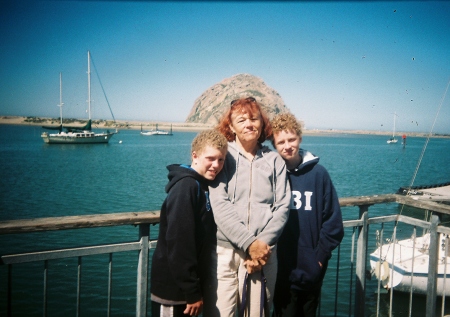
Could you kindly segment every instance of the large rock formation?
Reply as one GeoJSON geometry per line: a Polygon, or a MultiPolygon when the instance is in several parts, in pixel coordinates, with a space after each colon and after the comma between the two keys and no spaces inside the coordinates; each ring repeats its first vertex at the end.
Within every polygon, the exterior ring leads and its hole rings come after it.
{"type": "Polygon", "coordinates": [[[288,112],[289,111],[281,97],[274,89],[266,85],[263,80],[255,76],[248,74],[239,74],[225,79],[209,88],[199,97],[195,101],[193,106],[185,122],[196,123],[202,123],[212,125],[217,124],[226,110],[230,107],[231,101],[242,97],[253,97],[261,104],[268,115],[270,117],[278,113],[288,112]]]}

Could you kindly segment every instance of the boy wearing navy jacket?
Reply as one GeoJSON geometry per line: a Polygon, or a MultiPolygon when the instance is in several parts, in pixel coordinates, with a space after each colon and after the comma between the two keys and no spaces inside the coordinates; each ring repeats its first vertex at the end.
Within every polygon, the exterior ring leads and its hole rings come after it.
{"type": "Polygon", "coordinates": [[[274,317],[314,317],[318,306],[322,283],[332,251],[340,244],[344,235],[342,216],[337,194],[327,170],[322,166],[318,164],[319,158],[307,151],[299,148],[302,138],[301,125],[291,113],[286,113],[275,116],[271,122],[273,133],[272,143],[286,163],[292,194],[289,219],[278,242],[278,272],[274,298],[274,317]]]}
{"type": "Polygon", "coordinates": [[[169,181],[165,188],[167,196],[161,208],[159,233],[157,245],[152,259],[151,282],[152,317],[174,316],[197,316],[202,312],[203,304],[203,296],[202,287],[205,279],[204,274],[209,271],[209,259],[213,246],[208,245],[215,240],[217,231],[209,201],[208,185],[222,169],[227,151],[227,140],[221,133],[215,130],[209,130],[199,133],[192,142],[192,166],[174,164],[167,167],[169,171],[168,177],[169,181]]]}

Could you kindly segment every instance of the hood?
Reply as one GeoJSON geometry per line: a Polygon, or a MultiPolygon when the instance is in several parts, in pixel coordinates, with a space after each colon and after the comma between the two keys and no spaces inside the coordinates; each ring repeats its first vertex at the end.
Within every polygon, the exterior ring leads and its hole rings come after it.
{"type": "Polygon", "coordinates": [[[306,150],[300,148],[299,153],[302,158],[302,160],[300,164],[294,169],[293,169],[289,171],[293,173],[297,172],[301,172],[306,169],[309,168],[313,167],[315,165],[319,162],[319,157],[306,150]]]}
{"type": "MultiPolygon", "coordinates": [[[[228,151],[227,155],[231,155],[234,158],[236,166],[235,174],[234,178],[237,179],[237,175],[239,174],[240,170],[239,171],[241,157],[242,155],[244,160],[246,159],[241,152],[239,147],[236,143],[236,141],[228,142],[228,151]]],[[[253,161],[259,160],[263,160],[268,166],[271,170],[273,167],[272,161],[267,159],[267,155],[272,152],[267,146],[258,143],[259,147],[260,147],[257,151],[254,157],[253,161]]],[[[237,183],[235,181],[231,198],[232,203],[236,202],[235,201],[237,187],[237,183]]],[[[272,176],[275,177],[275,175],[272,176]]],[[[272,181],[275,182],[275,180],[272,181]]]]}
{"type": "Polygon", "coordinates": [[[169,180],[165,188],[167,194],[170,190],[177,182],[186,177],[191,177],[198,181],[204,184],[207,180],[203,177],[199,175],[196,171],[189,166],[187,165],[177,164],[173,164],[166,167],[169,171],[168,176],[167,176],[169,180]]]}
{"type": "MultiPolygon", "coordinates": [[[[241,152],[235,140],[232,142],[228,142],[228,150],[229,152],[233,152],[233,156],[235,156],[241,152]],[[233,151],[230,151],[231,150],[233,151]]],[[[271,152],[271,150],[267,146],[260,144],[259,145],[260,147],[257,152],[255,156],[255,158],[259,156],[259,157],[264,156],[264,153],[271,152]]]]}

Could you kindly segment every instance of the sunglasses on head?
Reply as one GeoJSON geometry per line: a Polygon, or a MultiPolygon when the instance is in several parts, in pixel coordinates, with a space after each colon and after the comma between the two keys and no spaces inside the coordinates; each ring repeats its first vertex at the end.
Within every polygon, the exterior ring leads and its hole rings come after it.
{"type": "MultiPolygon", "coordinates": [[[[246,100],[244,101],[252,102],[256,102],[256,99],[253,97],[249,97],[244,99],[246,100]]],[[[236,99],[232,101],[231,100],[230,106],[233,106],[234,103],[240,99],[236,99]]]]}

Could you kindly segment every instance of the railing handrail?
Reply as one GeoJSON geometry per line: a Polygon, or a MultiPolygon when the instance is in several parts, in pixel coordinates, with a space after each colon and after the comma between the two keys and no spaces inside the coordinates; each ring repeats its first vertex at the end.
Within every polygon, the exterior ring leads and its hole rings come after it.
{"type": "Polygon", "coordinates": [[[160,210],[156,211],[129,212],[117,213],[100,214],[88,215],[52,217],[0,221],[0,235],[6,234],[23,233],[43,231],[48,231],[63,230],[112,226],[129,225],[152,224],[159,223],[160,215],[160,210]]]}
{"type": "MultiPolygon", "coordinates": [[[[0,221],[0,235],[7,234],[46,231],[64,230],[73,229],[127,225],[154,224],[159,222],[159,210],[153,211],[129,212],[73,216],[53,217],[0,221]]],[[[432,201],[416,200],[410,197],[397,194],[384,194],[382,195],[348,197],[340,198],[339,200],[341,207],[362,206],[368,206],[376,204],[395,202],[422,209],[431,210],[446,214],[450,214],[450,205],[439,204],[432,201]]]]}

